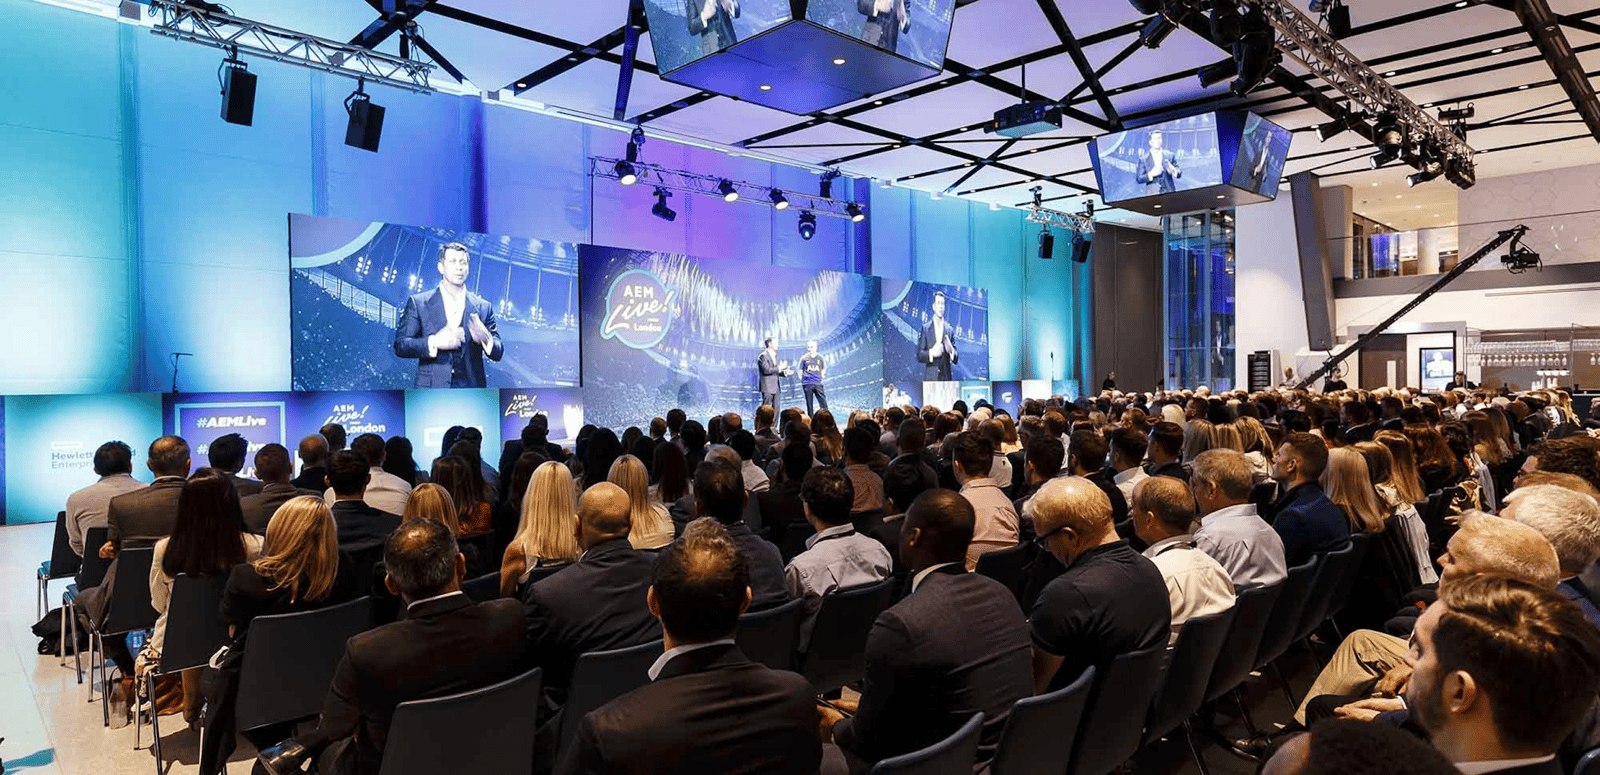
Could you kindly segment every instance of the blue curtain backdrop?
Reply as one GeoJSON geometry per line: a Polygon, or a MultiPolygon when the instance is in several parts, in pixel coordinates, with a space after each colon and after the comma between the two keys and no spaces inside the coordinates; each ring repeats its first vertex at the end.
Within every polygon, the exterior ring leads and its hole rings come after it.
{"type": "MultiPolygon", "coordinates": [[[[680,217],[671,224],[649,216],[650,191],[588,178],[587,155],[620,156],[627,135],[461,97],[412,95],[380,87],[373,97],[389,109],[380,153],[345,147],[343,101],[353,81],[252,59],[259,80],[254,127],[229,126],[218,118],[217,50],[152,36],[146,29],[24,0],[0,0],[0,92],[8,96],[0,116],[0,164],[11,184],[0,188],[0,260],[7,270],[0,326],[27,334],[25,347],[11,349],[0,394],[35,394],[166,391],[172,387],[171,351],[184,352],[179,388],[186,391],[269,391],[289,389],[287,213],[298,212],[673,252],[810,269],[833,269],[990,289],[991,380],[1082,378],[1080,354],[1088,342],[1088,277],[1065,260],[1039,261],[1023,213],[858,183],[853,190],[870,197],[864,225],[824,217],[810,242],[796,235],[795,214],[701,198],[673,197],[680,217]]],[[[649,161],[788,188],[811,189],[817,176],[802,170],[651,140],[644,150],[649,161]]]]}

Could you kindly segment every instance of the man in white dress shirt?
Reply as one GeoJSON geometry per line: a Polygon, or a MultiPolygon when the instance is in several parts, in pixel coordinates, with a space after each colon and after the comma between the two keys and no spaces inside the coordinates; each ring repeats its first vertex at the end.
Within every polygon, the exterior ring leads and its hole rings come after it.
{"type": "MultiPolygon", "coordinates": [[[[387,472],[382,468],[386,453],[384,439],[376,434],[363,434],[350,443],[351,450],[365,456],[369,463],[371,477],[362,499],[370,506],[381,511],[396,515],[403,515],[411,494],[413,487],[403,479],[387,472]]],[[[326,502],[331,505],[336,499],[331,486],[324,494],[326,502]]]]}
{"type": "Polygon", "coordinates": [[[1182,481],[1168,477],[1153,477],[1142,481],[1135,487],[1130,506],[1137,535],[1150,546],[1142,553],[1158,567],[1166,583],[1172,610],[1172,625],[1168,643],[1169,647],[1175,643],[1183,623],[1189,619],[1228,611],[1235,603],[1234,585],[1221,565],[1196,547],[1191,531],[1195,514],[1192,495],[1182,481]]]}
{"type": "Polygon", "coordinates": [[[71,494],[66,501],[65,522],[69,543],[74,553],[83,556],[85,532],[92,527],[108,527],[108,508],[111,498],[146,486],[132,477],[132,449],[122,441],[109,441],[99,447],[93,456],[93,468],[99,480],[71,494]]]}
{"type": "Polygon", "coordinates": [[[817,612],[825,595],[840,590],[872,584],[888,577],[893,572],[893,560],[883,543],[857,532],[851,522],[851,508],[855,493],[850,478],[837,468],[829,466],[813,466],[802,480],[800,495],[806,519],[817,532],[806,541],[807,549],[793,558],[783,572],[785,583],[791,594],[803,600],[806,613],[800,628],[799,651],[806,652],[817,612]]]}
{"type": "Polygon", "coordinates": [[[1194,459],[1190,487],[1203,518],[1194,534],[1195,546],[1217,561],[1227,572],[1238,592],[1280,583],[1286,579],[1287,573],[1283,543],[1277,532],[1260,517],[1254,504],[1249,501],[1253,486],[1252,468],[1243,453],[1226,449],[1213,449],[1203,453],[1194,459]]]}

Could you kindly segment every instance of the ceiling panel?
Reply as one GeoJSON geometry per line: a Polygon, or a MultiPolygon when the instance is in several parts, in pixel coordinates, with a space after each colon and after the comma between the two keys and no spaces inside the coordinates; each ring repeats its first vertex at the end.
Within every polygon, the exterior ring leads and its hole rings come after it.
{"type": "Polygon", "coordinates": [[[920,137],[965,126],[974,126],[991,119],[995,111],[1015,102],[1015,98],[974,82],[965,82],[927,95],[897,102],[891,101],[855,118],[890,131],[913,137],[920,137]]]}
{"type": "MultiPolygon", "coordinates": [[[[959,8],[955,16],[947,57],[969,66],[984,67],[1060,43],[1049,25],[1035,0],[985,0],[959,8]]],[[[1109,4],[1114,0],[1096,0],[1109,4]]]]}
{"type": "MultiPolygon", "coordinates": [[[[731,144],[796,122],[795,116],[748,103],[719,97],[675,111],[651,123],[701,138],[731,144]]],[[[646,107],[642,100],[634,99],[633,103],[642,110],[670,103],[669,99],[646,107]]],[[[790,142],[791,138],[783,138],[780,142],[790,142]]],[[[630,114],[637,115],[638,110],[630,110],[630,114]]]]}
{"type": "MultiPolygon", "coordinates": [[[[589,60],[558,76],[523,93],[523,97],[598,116],[611,117],[613,113],[620,66],[600,60],[589,60]]],[[[651,74],[635,71],[630,90],[629,113],[633,114],[682,99],[697,91],[666,82],[651,74]]]]}
{"type": "MultiPolygon", "coordinates": [[[[466,76],[473,83],[483,90],[495,90],[511,86],[515,80],[566,55],[566,51],[486,30],[480,27],[437,16],[425,18],[422,28],[427,41],[466,76]]],[[[449,81],[450,76],[441,70],[435,77],[449,81]]]]}
{"type": "MultiPolygon", "coordinates": [[[[542,0],[448,0],[447,4],[484,16],[565,39],[587,44],[623,26],[626,22],[629,0],[583,0],[579,2],[556,2],[542,0]]],[[[322,0],[330,4],[345,0],[322,0]]]]}

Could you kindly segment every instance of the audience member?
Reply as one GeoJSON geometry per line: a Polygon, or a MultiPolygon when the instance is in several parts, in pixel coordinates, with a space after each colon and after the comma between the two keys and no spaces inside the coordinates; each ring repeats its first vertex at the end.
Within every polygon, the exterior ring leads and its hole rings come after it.
{"type": "Polygon", "coordinates": [[[775,545],[755,534],[744,520],[747,494],[743,488],[742,477],[736,465],[707,459],[696,471],[694,493],[697,515],[713,517],[723,524],[750,572],[752,592],[751,610],[761,610],[786,602],[789,596],[784,580],[783,561],[775,545]]]}
{"type": "Polygon", "coordinates": [[[1555,590],[1576,604],[1590,623],[1600,628],[1600,611],[1590,597],[1590,592],[1578,577],[1600,560],[1600,505],[1590,495],[1553,485],[1522,486],[1508,494],[1506,507],[1501,512],[1501,517],[1532,527],[1548,540],[1556,552],[1561,580],[1555,590]]]}
{"type": "Polygon", "coordinates": [[[890,461],[891,467],[897,463],[912,466],[922,476],[926,488],[931,489],[938,486],[938,476],[931,463],[932,458],[926,452],[926,427],[920,418],[912,417],[904,420],[899,425],[895,441],[897,456],[890,461]]]}
{"type": "MultiPolygon", "coordinates": [[[[817,532],[806,540],[806,549],[791,560],[784,571],[784,583],[790,595],[802,599],[805,613],[800,626],[798,651],[807,653],[816,614],[824,596],[840,590],[872,584],[888,577],[893,569],[892,559],[882,543],[857,532],[851,521],[853,494],[853,481],[837,468],[818,466],[805,473],[800,494],[805,518],[817,532]]],[[[846,435],[847,441],[854,435],[858,428],[852,428],[846,435]]]]}
{"type": "MultiPolygon", "coordinates": [[[[405,480],[384,470],[383,466],[386,459],[386,444],[380,435],[368,433],[357,436],[349,445],[350,451],[360,454],[367,461],[371,477],[365,490],[364,499],[372,508],[398,515],[405,513],[405,505],[411,494],[413,486],[405,480]]],[[[335,497],[331,488],[324,493],[330,504],[335,497]]]]}
{"type": "Polygon", "coordinates": [[[686,457],[681,447],[677,444],[665,443],[656,446],[651,470],[655,481],[650,490],[653,500],[667,506],[674,523],[674,533],[680,532],[682,526],[695,517],[695,510],[692,483],[686,457]]]}
{"type": "Polygon", "coordinates": [[[1274,520],[1272,525],[1282,540],[1285,560],[1290,567],[1302,564],[1314,556],[1338,549],[1349,541],[1350,523],[1343,511],[1327,498],[1319,481],[1327,466],[1329,451],[1323,440],[1309,434],[1293,433],[1288,435],[1273,457],[1273,476],[1286,490],[1273,506],[1274,520]]]}
{"type": "Polygon", "coordinates": [[[1459,771],[1443,755],[1413,734],[1392,726],[1345,720],[1327,720],[1316,724],[1309,732],[1287,737],[1260,769],[1261,775],[1461,775],[1459,771]]]}
{"type": "Polygon", "coordinates": [[[1066,466],[1071,475],[1081,477],[1091,482],[1105,493],[1111,505],[1114,524],[1122,524],[1128,517],[1128,503],[1121,490],[1105,472],[1108,447],[1105,437],[1099,431],[1085,428],[1073,432],[1069,438],[1066,466]]]}
{"type": "Polygon", "coordinates": [[[1167,476],[1187,481],[1189,476],[1181,461],[1184,434],[1183,427],[1175,422],[1165,421],[1153,424],[1148,436],[1148,440],[1146,472],[1152,476],[1167,476]]]}
{"type": "Polygon", "coordinates": [[[1170,477],[1147,477],[1135,486],[1131,508],[1135,530],[1139,538],[1150,547],[1142,553],[1153,562],[1165,580],[1171,612],[1171,630],[1168,646],[1175,644],[1181,627],[1188,619],[1227,611],[1235,604],[1234,584],[1218,561],[1197,548],[1192,534],[1195,517],[1194,499],[1188,488],[1181,482],[1170,477]]]}
{"type": "Polygon", "coordinates": [[[750,605],[750,577],[739,550],[716,520],[699,519],[689,525],[680,539],[664,549],[651,574],[647,600],[649,611],[659,620],[665,652],[649,670],[650,683],[584,716],[576,740],[567,741],[559,774],[600,773],[667,775],[726,773],[733,775],[810,775],[817,771],[822,757],[811,688],[795,673],[773,670],[747,659],[733,642],[739,616],[750,605]]]}
{"type": "Polygon", "coordinates": [[[327,465],[330,453],[328,439],[319,433],[306,436],[298,443],[297,455],[301,463],[301,473],[291,480],[291,484],[298,489],[321,492],[326,487],[327,465]]]}
{"type": "Polygon", "coordinates": [[[877,447],[877,434],[862,426],[853,426],[844,433],[844,444],[847,457],[843,471],[852,485],[854,499],[850,507],[850,512],[857,513],[883,510],[886,505],[882,477],[870,468],[869,462],[877,447]]]}
{"type": "Polygon", "coordinates": [[[608,480],[619,487],[627,494],[630,504],[630,522],[629,543],[636,549],[658,549],[672,542],[675,530],[667,507],[650,499],[648,474],[642,462],[632,455],[622,455],[613,463],[608,475],[608,480]]]}
{"type": "Polygon", "coordinates": [[[1283,541],[1277,532],[1260,517],[1255,506],[1249,499],[1253,486],[1250,466],[1243,454],[1228,450],[1211,450],[1195,458],[1190,484],[1201,518],[1193,537],[1196,547],[1217,561],[1225,569],[1237,592],[1278,584],[1287,578],[1287,568],[1283,541]]]}
{"type": "Polygon", "coordinates": [[[1044,483],[1052,479],[1070,476],[1070,471],[1064,467],[1066,447],[1059,437],[1046,433],[1030,434],[1024,453],[1025,484],[1013,504],[1014,511],[1019,515],[1019,531],[1021,537],[1033,536],[1035,532],[1026,507],[1033,496],[1044,483]]]}
{"type": "Polygon", "coordinates": [[[1146,436],[1131,428],[1120,428],[1111,432],[1107,438],[1110,457],[1109,463],[1112,482],[1120,491],[1126,501],[1131,504],[1135,486],[1150,476],[1141,468],[1149,446],[1146,436]]]}
{"type": "MultiPolygon", "coordinates": [[[[470,536],[486,532],[492,528],[493,510],[479,479],[475,474],[473,460],[455,455],[448,455],[434,460],[429,481],[443,488],[450,494],[461,530],[457,535],[470,536]]],[[[457,447],[464,446],[459,441],[457,447]]]]}
{"type": "Polygon", "coordinates": [[[1170,628],[1171,613],[1165,583],[1157,567],[1118,538],[1113,526],[1110,501],[1098,486],[1076,477],[1048,481],[1034,497],[1032,505],[1039,543],[1067,569],[1045,587],[1033,608],[1030,618],[1034,688],[1038,694],[1059,689],[1077,678],[1089,665],[1104,670],[1117,655],[1165,644],[1170,628]]]}
{"type": "Polygon", "coordinates": [[[806,523],[801,494],[803,479],[814,463],[809,445],[795,444],[784,447],[781,454],[781,471],[776,485],[765,491],[754,494],[759,519],[764,531],[773,542],[783,545],[785,535],[790,525],[806,523]]]}
{"type": "Polygon", "coordinates": [[[361,454],[352,450],[345,450],[333,454],[327,479],[336,498],[330,509],[338,526],[339,548],[357,555],[380,547],[401,521],[398,515],[374,508],[364,500],[364,491],[371,474],[367,459],[361,454]]]}
{"type": "Polygon", "coordinates": [[[258,535],[264,534],[273,515],[279,507],[290,499],[304,495],[318,495],[320,490],[302,490],[292,485],[290,478],[292,465],[287,448],[275,443],[268,443],[257,452],[254,461],[256,473],[262,483],[262,491],[240,498],[240,505],[245,529],[258,535]]]}
{"type": "Polygon", "coordinates": [[[421,471],[415,459],[414,447],[408,438],[396,435],[391,437],[385,441],[382,467],[385,472],[397,478],[406,486],[413,488],[427,479],[426,474],[421,471]]]}
{"type": "Polygon", "coordinates": [[[535,569],[565,566],[577,560],[581,551],[575,526],[578,514],[576,486],[568,468],[559,462],[547,461],[538,466],[521,501],[518,529],[506,548],[502,559],[500,592],[502,597],[516,596],[535,569]]]}
{"type": "MultiPolygon", "coordinates": [[[[109,441],[97,448],[93,458],[93,470],[99,478],[96,482],[72,493],[65,503],[65,525],[69,544],[73,552],[80,556],[85,554],[85,534],[90,528],[107,527],[109,502],[113,497],[144,488],[146,486],[132,477],[132,450],[125,442],[109,441]]],[[[100,547],[88,547],[97,551],[100,547]]]]}
{"type": "Polygon", "coordinates": [[[206,447],[209,466],[228,475],[239,497],[259,493],[263,484],[258,480],[238,476],[239,472],[243,469],[248,452],[249,444],[239,433],[229,433],[215,439],[206,447]]]}
{"type": "MultiPolygon", "coordinates": [[[[185,440],[178,436],[163,436],[152,442],[147,453],[147,466],[155,477],[150,485],[110,498],[107,507],[107,542],[97,549],[101,559],[112,560],[122,545],[150,546],[159,539],[170,535],[176,520],[178,503],[183,485],[191,467],[190,448],[185,440]]],[[[79,599],[79,606],[88,608],[97,620],[104,612],[93,613],[96,606],[107,601],[92,596],[89,600],[79,599]]],[[[105,573],[108,581],[115,578],[111,568],[105,573]]]]}
{"type": "Polygon", "coordinates": [[[1382,532],[1391,512],[1380,499],[1364,455],[1359,447],[1363,444],[1371,444],[1376,442],[1357,442],[1351,446],[1327,450],[1327,465],[1319,479],[1326,498],[1347,517],[1347,530],[1353,534],[1382,532]]]}
{"type": "Polygon", "coordinates": [[[1016,546],[1020,537],[1019,518],[1011,502],[994,479],[989,476],[992,459],[992,448],[987,440],[976,434],[968,432],[957,435],[952,443],[954,472],[961,493],[973,506],[976,516],[974,536],[967,550],[966,569],[972,570],[983,553],[1016,546]]]}
{"type": "Polygon", "coordinates": [[[329,455],[345,449],[347,438],[346,431],[342,425],[335,423],[327,423],[319,429],[319,434],[323,436],[327,444],[327,450],[329,455]]]}

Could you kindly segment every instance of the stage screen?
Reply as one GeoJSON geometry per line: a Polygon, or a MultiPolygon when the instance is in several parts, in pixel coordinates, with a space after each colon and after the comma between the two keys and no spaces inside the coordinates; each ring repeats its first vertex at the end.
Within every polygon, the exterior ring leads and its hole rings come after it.
{"type": "Polygon", "coordinates": [[[277,443],[289,448],[292,457],[301,438],[318,432],[325,424],[335,423],[345,427],[348,441],[368,432],[388,438],[405,434],[404,394],[399,391],[368,391],[360,392],[188,393],[162,394],[163,433],[182,435],[191,447],[191,471],[208,465],[207,455],[211,442],[225,435],[238,432],[249,444],[242,476],[254,477],[254,454],[268,443],[277,443]]]}
{"type": "Polygon", "coordinates": [[[1456,372],[1454,347],[1444,347],[1442,348],[1419,348],[1420,372],[1420,386],[1422,390],[1430,392],[1442,392],[1454,378],[1456,372]]]}
{"type": "Polygon", "coordinates": [[[1027,397],[1023,395],[1023,383],[1019,381],[997,381],[992,384],[992,402],[997,409],[1004,409],[1014,418],[1020,417],[1020,407],[1023,399],[1027,397]]]}
{"type": "Polygon", "coordinates": [[[1092,151],[1098,182],[1105,202],[1111,203],[1224,184],[1215,113],[1207,113],[1094,138],[1092,151]]]}
{"type": "Polygon", "coordinates": [[[813,271],[585,245],[582,249],[583,391],[586,422],[616,429],[645,423],[677,406],[694,419],[732,410],[749,417],[759,403],[757,360],[767,336],[776,338],[777,359],[794,373],[781,379],[779,407],[804,406],[799,365],[808,341],[816,341],[825,366],[823,383],[830,411],[842,418],[847,410],[879,406],[882,396],[882,323],[878,277],[828,271],[813,271]]]}
{"type": "Polygon", "coordinates": [[[883,278],[882,282],[884,329],[883,362],[886,382],[902,387],[913,382],[963,380],[988,382],[989,360],[987,290],[983,289],[883,278]],[[934,322],[941,309],[942,323],[934,322]],[[941,341],[954,352],[941,349],[941,341]]]}
{"type": "Polygon", "coordinates": [[[954,0],[810,0],[806,13],[807,20],[822,25],[871,45],[935,68],[943,67],[955,5],[954,0]]]}
{"type": "Polygon", "coordinates": [[[1271,198],[1276,197],[1292,139],[1292,133],[1252,113],[1247,115],[1246,125],[1231,180],[1231,184],[1271,198]]]}
{"type": "Polygon", "coordinates": [[[701,58],[726,49],[744,40],[791,19],[789,0],[645,0],[644,5],[649,27],[650,43],[655,55],[658,70],[664,74],[676,70],[701,58]]]}
{"type": "Polygon", "coordinates": [[[580,390],[573,388],[543,388],[539,389],[501,389],[500,394],[501,436],[505,441],[518,440],[529,419],[538,414],[546,415],[548,424],[548,441],[564,446],[572,446],[578,432],[585,423],[583,400],[580,390]]]}
{"type": "Polygon", "coordinates": [[[576,245],[452,230],[290,215],[292,382],[294,390],[384,390],[443,387],[576,386],[578,377],[577,306],[576,245]],[[447,291],[452,284],[467,292],[459,312],[452,311],[447,291]],[[440,250],[453,242],[466,247],[465,253],[440,250]]]}

